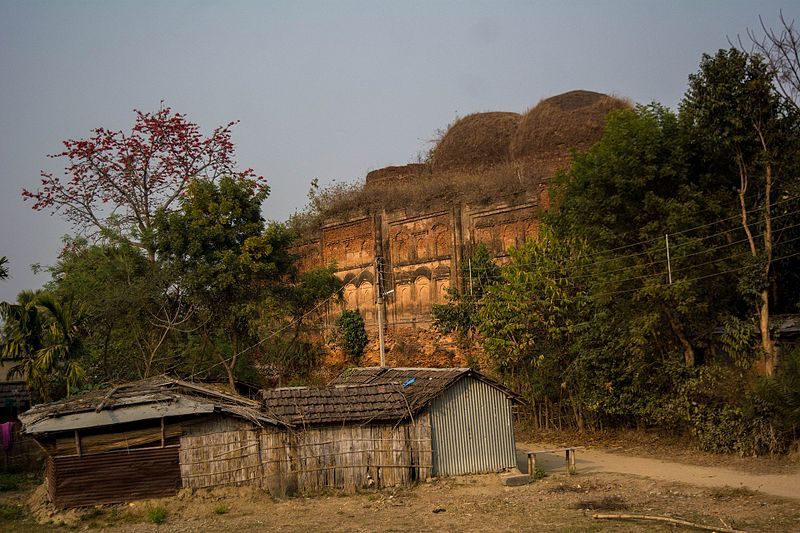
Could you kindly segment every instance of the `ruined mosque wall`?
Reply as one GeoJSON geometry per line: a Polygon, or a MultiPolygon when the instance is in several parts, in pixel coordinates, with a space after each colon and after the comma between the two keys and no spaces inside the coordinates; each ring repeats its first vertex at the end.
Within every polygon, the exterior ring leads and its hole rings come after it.
{"type": "Polygon", "coordinates": [[[431,312],[433,305],[446,303],[447,289],[452,286],[462,287],[460,264],[478,244],[485,244],[499,263],[507,262],[509,248],[519,246],[528,238],[535,238],[538,230],[538,212],[547,206],[547,197],[543,190],[535,195],[530,195],[514,203],[499,203],[487,205],[470,205],[459,202],[428,212],[417,212],[411,209],[390,212],[382,211],[368,217],[328,223],[322,228],[321,237],[298,246],[295,251],[300,257],[301,270],[335,264],[337,276],[344,284],[344,303],[330,305],[326,312],[325,327],[330,327],[343,309],[358,309],[370,329],[377,329],[377,288],[380,283],[388,294],[385,298],[386,327],[391,330],[400,327],[429,327],[432,321],[431,312]]]}

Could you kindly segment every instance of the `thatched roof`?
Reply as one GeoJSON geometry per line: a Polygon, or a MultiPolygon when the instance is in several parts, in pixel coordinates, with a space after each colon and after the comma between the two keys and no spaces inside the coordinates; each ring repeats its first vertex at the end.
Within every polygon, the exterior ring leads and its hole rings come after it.
{"type": "Polygon", "coordinates": [[[19,416],[26,433],[37,434],[111,425],[165,417],[211,414],[217,412],[226,413],[258,423],[280,424],[280,422],[265,415],[259,411],[260,403],[234,393],[226,392],[215,386],[188,382],[164,376],[158,376],[105,389],[87,392],[61,401],[38,405],[19,416]]]}
{"type": "Polygon", "coordinates": [[[434,172],[472,168],[485,168],[508,161],[510,143],[522,116],[512,112],[485,112],[468,115],[456,121],[447,131],[435,147],[432,156],[432,165],[434,172]]]}
{"type": "Polygon", "coordinates": [[[585,150],[599,140],[604,130],[606,116],[611,110],[630,107],[630,103],[622,99],[591,91],[575,90],[542,100],[524,115],[510,143],[510,155],[513,160],[552,161],[557,162],[568,158],[572,150],[585,150]]]}

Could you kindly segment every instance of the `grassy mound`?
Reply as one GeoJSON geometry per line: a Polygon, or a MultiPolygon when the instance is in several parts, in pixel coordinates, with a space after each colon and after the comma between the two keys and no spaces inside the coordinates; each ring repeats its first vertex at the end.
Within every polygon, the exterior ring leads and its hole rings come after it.
{"type": "Polygon", "coordinates": [[[562,161],[568,161],[571,150],[586,150],[601,138],[605,124],[605,116],[612,110],[631,106],[629,101],[590,91],[576,90],[542,100],[524,115],[511,141],[510,148],[510,155],[513,160],[531,162],[540,166],[558,167],[562,161]]]}
{"type": "Polygon", "coordinates": [[[460,119],[450,126],[433,151],[432,156],[433,172],[440,172],[452,170],[488,168],[508,161],[510,143],[522,117],[518,113],[506,112],[487,112],[471,114],[460,119]]]}

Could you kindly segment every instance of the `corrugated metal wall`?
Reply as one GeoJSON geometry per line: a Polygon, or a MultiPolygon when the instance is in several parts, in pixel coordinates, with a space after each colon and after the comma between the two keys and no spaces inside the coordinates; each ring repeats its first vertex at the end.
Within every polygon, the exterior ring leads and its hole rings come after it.
{"type": "Polygon", "coordinates": [[[60,507],[74,507],[106,503],[114,503],[140,499],[174,495],[181,486],[181,477],[178,446],[169,446],[165,448],[158,448],[123,450],[93,455],[49,457],[47,468],[47,482],[48,492],[56,505],[60,507]]]}
{"type": "Polygon", "coordinates": [[[452,386],[433,402],[431,408],[431,422],[433,457],[433,475],[442,476],[495,472],[516,466],[511,401],[503,392],[481,381],[471,378],[464,378],[452,386]]]}

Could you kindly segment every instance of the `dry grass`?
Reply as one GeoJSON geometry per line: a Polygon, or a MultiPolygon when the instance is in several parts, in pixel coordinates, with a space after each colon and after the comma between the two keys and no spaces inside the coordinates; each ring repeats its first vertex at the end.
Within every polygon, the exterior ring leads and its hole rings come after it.
{"type": "Polygon", "coordinates": [[[477,169],[491,167],[508,161],[510,143],[522,118],[520,114],[509,112],[487,112],[471,114],[458,120],[450,127],[438,143],[432,153],[432,166],[435,173],[460,169],[477,169]]]}
{"type": "Polygon", "coordinates": [[[290,221],[299,235],[306,238],[314,237],[323,224],[366,216],[384,209],[388,211],[407,209],[423,212],[450,206],[453,202],[462,201],[475,205],[488,205],[512,199],[516,196],[528,193],[538,195],[539,188],[552,174],[543,166],[507,163],[484,169],[451,171],[424,175],[422,179],[414,179],[412,184],[410,178],[373,181],[366,188],[363,181],[345,184],[340,182],[319,192],[315,205],[308,205],[304,211],[293,216],[290,221]]]}
{"type": "Polygon", "coordinates": [[[613,109],[632,107],[629,101],[595,92],[579,90],[565,93],[541,101],[524,115],[511,142],[510,153],[512,160],[544,160],[567,157],[571,150],[585,150],[600,139],[605,125],[605,116],[613,109]]]}

